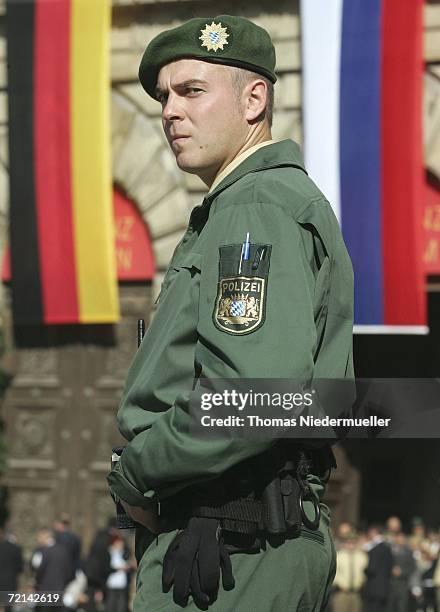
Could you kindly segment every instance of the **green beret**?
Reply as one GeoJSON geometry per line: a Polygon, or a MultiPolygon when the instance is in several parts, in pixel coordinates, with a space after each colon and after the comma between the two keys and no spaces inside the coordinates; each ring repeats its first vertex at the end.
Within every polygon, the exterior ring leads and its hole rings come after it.
{"type": "Polygon", "coordinates": [[[277,79],[274,71],[276,59],[275,50],[268,32],[247,19],[241,17],[226,15],[221,15],[213,18],[195,18],[175,28],[162,32],[151,41],[144,52],[139,69],[139,79],[143,88],[151,97],[156,98],[155,91],[158,75],[162,66],[175,60],[185,58],[194,58],[210,62],[240,67],[261,74],[274,83],[277,79]]]}

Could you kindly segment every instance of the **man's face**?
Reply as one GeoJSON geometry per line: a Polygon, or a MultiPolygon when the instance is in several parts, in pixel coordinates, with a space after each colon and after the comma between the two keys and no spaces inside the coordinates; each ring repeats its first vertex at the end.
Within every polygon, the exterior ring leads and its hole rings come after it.
{"type": "Polygon", "coordinates": [[[45,529],[43,529],[38,532],[37,537],[37,541],[38,545],[43,547],[47,546],[51,538],[51,535],[49,531],[45,529]]]}
{"type": "Polygon", "coordinates": [[[401,530],[401,522],[399,518],[397,517],[390,517],[387,522],[387,527],[389,532],[394,533],[399,533],[401,530]]]}
{"type": "Polygon", "coordinates": [[[183,170],[198,175],[209,184],[215,177],[236,155],[246,140],[248,125],[233,88],[230,70],[225,66],[192,59],[181,59],[166,65],[160,70],[157,83],[157,96],[162,105],[162,122],[164,131],[171,148],[176,157],[177,164],[183,170]]]}

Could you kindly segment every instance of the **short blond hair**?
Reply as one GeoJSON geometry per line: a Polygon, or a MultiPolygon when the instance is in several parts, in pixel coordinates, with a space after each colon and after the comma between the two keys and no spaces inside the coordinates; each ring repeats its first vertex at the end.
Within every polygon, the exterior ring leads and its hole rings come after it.
{"type": "Polygon", "coordinates": [[[234,67],[229,67],[231,71],[232,84],[237,98],[238,100],[244,88],[251,80],[260,79],[266,83],[267,89],[266,107],[264,112],[261,116],[261,120],[267,119],[270,128],[272,126],[273,118],[274,96],[274,84],[269,79],[262,75],[242,68],[234,67]]]}

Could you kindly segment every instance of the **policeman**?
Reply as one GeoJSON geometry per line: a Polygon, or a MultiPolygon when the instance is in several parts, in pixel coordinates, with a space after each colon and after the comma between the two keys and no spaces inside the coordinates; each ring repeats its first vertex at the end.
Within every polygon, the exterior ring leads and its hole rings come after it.
{"type": "Polygon", "coordinates": [[[143,89],[161,104],[163,130],[180,169],[198,175],[210,190],[201,204],[192,211],[186,232],[174,253],[162,285],[157,312],[129,370],[118,416],[119,429],[129,442],[116,467],[107,477],[111,489],[137,524],[136,553],[139,564],[134,612],[207,609],[215,611],[322,610],[326,604],[335,567],[327,507],[319,502],[324,491],[324,474],[333,461],[325,448],[313,450],[297,441],[286,445],[273,439],[221,438],[206,440],[190,434],[190,394],[202,379],[282,378],[287,379],[337,378],[352,377],[352,339],[353,281],[351,264],[330,205],[306,173],[298,145],[290,140],[275,142],[271,136],[275,51],[268,32],[245,18],[225,15],[194,19],[155,37],[145,49],[138,74],[143,89]]]}

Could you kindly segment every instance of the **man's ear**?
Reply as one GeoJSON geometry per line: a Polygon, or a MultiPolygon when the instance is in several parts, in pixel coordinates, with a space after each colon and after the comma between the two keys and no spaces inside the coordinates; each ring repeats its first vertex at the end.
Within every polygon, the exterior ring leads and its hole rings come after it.
{"type": "Polygon", "coordinates": [[[246,119],[251,123],[259,119],[266,109],[268,92],[267,91],[267,84],[261,79],[256,79],[247,85],[246,89],[247,91],[245,114],[246,119]]]}

